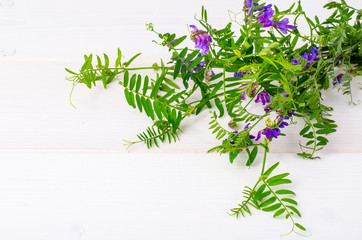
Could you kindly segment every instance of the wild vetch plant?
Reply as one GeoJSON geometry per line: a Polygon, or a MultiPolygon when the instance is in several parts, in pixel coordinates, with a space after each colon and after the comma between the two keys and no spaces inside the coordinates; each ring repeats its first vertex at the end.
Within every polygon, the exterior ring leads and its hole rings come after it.
{"type": "Polygon", "coordinates": [[[125,61],[120,50],[114,66],[110,67],[109,57],[104,53],[104,59],[96,56],[97,64],[93,66],[93,55],[84,55],[85,61],[79,72],[66,69],[71,76],[66,79],[73,81],[73,87],[80,82],[91,88],[98,81],[102,82],[104,87],[116,79],[123,88],[128,105],[146,114],[152,121],[151,126],[137,135],[138,140],[127,142],[130,146],[137,143],[145,143],[148,148],[159,146],[160,142],[176,142],[181,131],[183,120],[204,111],[211,111],[210,130],[221,143],[208,151],[228,155],[231,163],[238,157],[247,156],[246,165],[251,167],[258,154],[262,154],[262,170],[254,186],[246,187],[243,192],[245,199],[229,213],[237,217],[251,214],[252,208],[272,213],[274,217],[284,217],[293,223],[290,233],[307,230],[296,220],[301,216],[294,198],[295,193],[287,188],[292,181],[287,178],[290,173],[273,174],[279,162],[267,168],[267,155],[269,151],[269,143],[284,135],[283,130],[297,121],[301,121],[305,124],[299,133],[301,137],[299,156],[306,158],[316,158],[315,153],[328,143],[328,135],[336,131],[337,126],[331,118],[332,108],[323,101],[321,91],[334,88],[350,96],[350,103],[355,104],[351,92],[351,77],[362,74],[362,28],[361,21],[362,11],[347,5],[345,1],[328,3],[323,7],[331,11],[332,15],[323,22],[316,16],[314,20],[307,17],[299,1],[286,10],[280,11],[278,7],[255,0],[245,0],[242,12],[234,14],[230,11],[231,20],[223,29],[215,29],[207,22],[207,11],[202,7],[200,18],[195,25],[190,25],[190,35],[178,36],[172,33],[158,33],[152,24],[147,24],[147,29],[157,35],[159,39],[157,43],[167,48],[171,54],[171,60],[147,67],[129,67],[138,54],[125,61]],[[299,24],[307,24],[309,28],[308,35],[302,35],[298,29],[299,24]],[[139,74],[139,70],[155,69],[155,76],[139,74]],[[188,39],[195,43],[194,49],[180,46],[188,39]],[[220,118],[228,118],[229,124],[225,126],[219,122],[220,118]],[[235,17],[243,14],[243,20],[239,21],[235,17]],[[262,110],[256,113],[255,106],[262,110]]]}

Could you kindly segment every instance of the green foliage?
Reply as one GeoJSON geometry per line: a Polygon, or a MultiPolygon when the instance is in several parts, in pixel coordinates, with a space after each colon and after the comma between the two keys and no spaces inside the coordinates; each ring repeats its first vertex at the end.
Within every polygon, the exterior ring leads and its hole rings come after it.
{"type": "MultiPolygon", "coordinates": [[[[227,155],[231,163],[241,158],[249,168],[259,159],[258,153],[264,149],[264,155],[261,174],[253,188],[247,187],[243,190],[244,198],[240,205],[230,211],[235,217],[251,215],[251,207],[262,211],[272,213],[273,217],[290,219],[293,224],[291,232],[307,230],[299,223],[295,222],[294,217],[301,217],[293,191],[286,188],[292,181],[288,179],[289,173],[272,174],[279,162],[264,171],[270,141],[276,141],[279,136],[284,136],[283,129],[300,121],[305,125],[299,131],[301,152],[297,155],[307,158],[319,158],[314,154],[327,145],[329,135],[337,131],[337,124],[332,118],[332,109],[322,97],[322,92],[331,88],[335,88],[344,95],[350,96],[350,103],[357,104],[352,97],[351,83],[355,75],[362,75],[362,11],[352,7],[343,0],[339,3],[334,1],[327,3],[324,7],[332,11],[330,16],[323,22],[316,16],[313,18],[306,16],[300,0],[284,10],[274,6],[273,22],[278,22],[290,15],[295,19],[293,25],[308,24],[308,34],[299,32],[298,27],[285,33],[275,23],[273,27],[264,27],[254,15],[244,8],[244,19],[241,23],[238,18],[242,14],[229,12],[231,20],[220,29],[216,29],[209,24],[207,10],[202,6],[200,19],[196,18],[200,30],[191,33],[191,40],[197,41],[203,33],[202,39],[213,39],[207,42],[207,50],[200,47],[204,42],[196,44],[197,50],[186,46],[188,35],[178,36],[174,33],[160,33],[155,30],[153,24],[147,24],[147,29],[156,34],[155,43],[166,48],[172,59],[165,64],[163,60],[148,67],[131,67],[140,52],[126,61],[119,48],[113,67],[109,55],[94,56],[90,54],[84,56],[84,62],[79,71],[65,70],[71,75],[67,79],[73,82],[73,87],[80,83],[91,89],[100,80],[105,88],[116,79],[122,87],[127,104],[148,116],[152,124],[143,132],[137,135],[137,141],[127,141],[129,146],[138,143],[145,143],[148,148],[157,147],[163,142],[175,142],[181,130],[183,119],[194,115],[198,115],[207,109],[211,109],[210,130],[220,144],[207,151],[227,155]],[[141,70],[155,70],[154,74],[144,75],[141,70]],[[225,118],[231,119],[230,125],[222,124],[225,118]]],[[[261,8],[267,4],[257,0],[258,4],[254,10],[261,8]]]]}
{"type": "Polygon", "coordinates": [[[295,221],[295,217],[302,217],[297,207],[298,204],[296,200],[292,198],[295,194],[293,191],[286,189],[285,185],[290,184],[292,181],[286,178],[290,173],[285,173],[279,174],[269,177],[279,164],[280,163],[276,163],[263,173],[253,188],[248,187],[247,186],[243,192],[245,200],[235,208],[231,209],[230,215],[235,215],[238,219],[239,215],[244,217],[248,214],[251,215],[250,207],[267,212],[272,213],[274,218],[282,218],[289,219],[292,223],[292,228],[290,232],[295,232],[297,227],[298,228],[303,231],[307,230],[300,224],[295,221]]]}
{"type": "Polygon", "coordinates": [[[159,147],[159,141],[163,143],[165,142],[165,141],[169,143],[175,142],[180,139],[179,138],[177,132],[174,132],[172,127],[169,125],[167,121],[165,121],[159,120],[154,123],[154,126],[150,127],[147,128],[144,132],[137,134],[138,141],[130,142],[132,141],[126,141],[128,147],[133,146],[131,145],[141,142],[145,143],[148,149],[154,146],[159,147]]]}

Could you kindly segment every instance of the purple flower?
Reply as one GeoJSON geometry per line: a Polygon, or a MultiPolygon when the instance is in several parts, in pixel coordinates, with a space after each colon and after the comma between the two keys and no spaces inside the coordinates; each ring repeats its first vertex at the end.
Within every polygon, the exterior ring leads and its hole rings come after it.
{"type": "Polygon", "coordinates": [[[274,15],[274,10],[272,10],[272,4],[268,4],[270,5],[264,6],[262,7],[260,13],[259,13],[257,18],[258,22],[263,24],[262,28],[263,27],[270,27],[274,25],[274,24],[272,16],[274,15]]]}
{"type": "Polygon", "coordinates": [[[243,72],[235,72],[234,75],[234,77],[242,77],[246,74],[243,72]]]}
{"type": "Polygon", "coordinates": [[[215,74],[213,70],[212,69],[209,69],[205,70],[204,74],[205,80],[207,84],[210,84],[209,80],[214,76],[215,76],[215,74]]]}
{"type": "Polygon", "coordinates": [[[280,21],[276,22],[274,26],[275,26],[275,28],[279,29],[283,34],[287,34],[288,33],[288,29],[291,29],[292,30],[296,28],[296,26],[290,25],[288,25],[289,21],[289,19],[287,18],[285,18],[280,21]]]}
{"type": "Polygon", "coordinates": [[[294,57],[291,61],[291,63],[298,65],[301,63],[295,58],[294,57]]]}
{"type": "Polygon", "coordinates": [[[243,84],[238,88],[241,89],[241,96],[242,100],[245,100],[246,98],[246,96],[253,97],[255,96],[256,92],[256,84],[254,81],[252,84],[248,83],[243,84]]]}
{"type": "Polygon", "coordinates": [[[318,49],[314,47],[310,47],[310,50],[314,59],[318,59],[317,58],[319,54],[319,53],[318,49]]]}
{"type": "Polygon", "coordinates": [[[270,104],[264,107],[264,111],[267,113],[272,110],[274,109],[270,106],[272,105],[270,104]]]}
{"type": "Polygon", "coordinates": [[[265,104],[270,102],[270,98],[269,94],[265,91],[262,91],[262,92],[258,94],[256,99],[255,102],[257,103],[261,101],[263,106],[264,104],[265,106],[265,104]]]}
{"type": "Polygon", "coordinates": [[[287,98],[291,95],[289,93],[288,95],[284,89],[282,93],[285,94],[283,96],[287,98]]]}
{"type": "Polygon", "coordinates": [[[191,39],[195,44],[195,49],[197,50],[201,50],[201,54],[202,54],[206,55],[209,50],[209,41],[211,44],[212,40],[211,36],[207,34],[207,32],[200,30],[194,25],[190,25],[191,28],[193,28],[192,32],[191,30],[192,36],[191,34],[191,39]]]}
{"type": "MultiPolygon", "coordinates": [[[[247,12],[249,17],[255,12],[262,10],[260,8],[258,9],[253,9],[259,5],[258,3],[254,3],[254,0],[246,0],[246,5],[244,6],[244,10],[247,12]]],[[[249,18],[245,18],[246,22],[248,22],[249,18]]]]}
{"type": "Polygon", "coordinates": [[[309,54],[305,52],[303,53],[305,54],[301,55],[301,57],[308,61],[314,61],[319,59],[318,57],[319,53],[318,49],[314,47],[311,47],[310,50],[311,54],[309,54]]]}
{"type": "Polygon", "coordinates": [[[312,63],[314,61],[319,59],[318,57],[319,53],[318,49],[314,47],[310,47],[310,50],[311,54],[309,54],[306,52],[305,51],[303,55],[299,55],[303,58],[309,62],[302,68],[304,69],[309,67],[312,63]]]}
{"type": "Polygon", "coordinates": [[[334,87],[337,83],[340,84],[342,83],[342,78],[344,74],[340,74],[338,75],[337,75],[335,80],[333,81],[333,85],[334,87]]]}
{"type": "Polygon", "coordinates": [[[260,139],[261,135],[261,131],[259,131],[257,136],[255,140],[256,141],[258,141],[260,139]]]}
{"type": "Polygon", "coordinates": [[[255,141],[258,141],[260,139],[261,135],[261,131],[259,131],[257,135],[257,137],[256,137],[253,135],[249,135],[250,140],[251,139],[255,139],[255,141]]]}
{"type": "Polygon", "coordinates": [[[253,7],[251,6],[255,7],[259,4],[257,3],[253,3],[253,0],[246,0],[246,6],[249,8],[253,7]]]}
{"type": "Polygon", "coordinates": [[[264,134],[265,136],[268,140],[271,140],[272,137],[277,138],[280,134],[280,129],[278,128],[265,128],[262,132],[263,136],[264,134]]]}
{"type": "Polygon", "coordinates": [[[275,122],[270,125],[267,124],[267,126],[269,126],[262,130],[262,134],[269,140],[273,139],[272,138],[272,137],[277,138],[280,134],[280,128],[283,128],[289,125],[288,123],[283,121],[283,120],[287,120],[290,118],[287,116],[283,115],[279,115],[279,118],[276,124],[275,122]]]}
{"type": "Polygon", "coordinates": [[[337,60],[342,56],[340,55],[338,56],[334,59],[335,64],[334,65],[334,66],[338,66],[340,64],[340,60],[337,60]]]}
{"type": "Polygon", "coordinates": [[[288,123],[283,121],[283,120],[287,120],[290,118],[287,116],[280,115],[278,122],[279,128],[283,128],[289,125],[288,124],[288,123]]]}

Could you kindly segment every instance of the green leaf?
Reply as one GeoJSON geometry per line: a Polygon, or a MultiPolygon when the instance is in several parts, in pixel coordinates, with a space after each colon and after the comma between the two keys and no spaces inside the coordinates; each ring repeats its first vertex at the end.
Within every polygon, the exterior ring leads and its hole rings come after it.
{"type": "Polygon", "coordinates": [[[305,158],[311,158],[312,156],[312,154],[304,152],[302,153],[297,153],[297,155],[302,157],[305,158]]]}
{"type": "Polygon", "coordinates": [[[257,146],[254,146],[254,147],[250,154],[249,153],[249,157],[248,160],[246,164],[247,166],[251,166],[251,165],[254,161],[257,155],[258,151],[258,150],[257,146]]]}
{"type": "Polygon", "coordinates": [[[319,134],[329,134],[337,131],[335,130],[337,129],[319,129],[321,130],[317,130],[316,133],[319,134]]]}
{"type": "Polygon", "coordinates": [[[274,211],[280,208],[281,206],[281,204],[279,203],[276,204],[269,207],[263,208],[262,210],[267,212],[274,211]]]}
{"type": "Polygon", "coordinates": [[[134,86],[135,86],[136,80],[137,75],[135,74],[133,74],[130,80],[129,87],[130,90],[133,90],[134,86]]]}
{"type": "Polygon", "coordinates": [[[233,162],[237,156],[238,156],[239,152],[231,151],[229,153],[229,157],[230,163],[234,163],[233,162]]]}
{"type": "Polygon", "coordinates": [[[270,186],[274,186],[283,184],[287,184],[292,183],[292,181],[288,179],[278,179],[280,180],[276,180],[274,181],[269,183],[270,186]]]}
{"type": "Polygon", "coordinates": [[[147,108],[149,109],[149,114],[151,115],[149,115],[152,120],[154,120],[154,116],[155,118],[154,113],[152,106],[152,104],[150,100],[151,99],[146,99],[147,108]]]}
{"type": "Polygon", "coordinates": [[[144,80],[143,87],[143,95],[146,95],[148,88],[149,79],[147,75],[144,80]]]}
{"type": "Polygon", "coordinates": [[[329,142],[328,139],[324,138],[326,137],[319,136],[318,135],[317,140],[323,142],[327,142],[325,143],[329,142]]]}
{"type": "Polygon", "coordinates": [[[140,112],[142,112],[142,108],[143,110],[142,105],[141,97],[138,95],[136,95],[136,102],[140,112]]]}
{"type": "Polygon", "coordinates": [[[118,55],[116,60],[115,63],[115,67],[117,67],[121,65],[121,61],[122,55],[121,51],[118,47],[117,55],[118,55]]]}
{"type": "Polygon", "coordinates": [[[275,213],[273,216],[275,218],[279,216],[285,212],[285,210],[286,209],[282,208],[280,209],[276,212],[275,213]]]}
{"type": "Polygon", "coordinates": [[[306,145],[307,146],[308,146],[314,143],[314,140],[311,140],[307,142],[306,145]]]}
{"type": "Polygon", "coordinates": [[[262,174],[265,176],[269,176],[272,172],[279,164],[279,162],[278,162],[273,165],[267,170],[262,174]]]}
{"type": "Polygon", "coordinates": [[[304,135],[308,130],[309,132],[309,130],[311,127],[309,125],[305,127],[300,131],[299,135],[301,136],[304,135]]]}
{"type": "Polygon", "coordinates": [[[285,202],[291,203],[292,204],[297,205],[297,202],[295,200],[288,198],[282,198],[281,200],[285,202]]]}
{"type": "Polygon", "coordinates": [[[162,118],[162,114],[159,103],[155,101],[153,103],[154,110],[159,120],[162,120],[163,116],[162,118]]]}
{"type": "Polygon", "coordinates": [[[219,98],[215,98],[215,104],[219,111],[220,112],[219,117],[220,119],[224,114],[224,110],[221,100],[219,98]]]}
{"type": "Polygon", "coordinates": [[[127,87],[129,79],[129,72],[127,71],[125,71],[123,79],[123,86],[126,87],[127,87]]]}
{"type": "Polygon", "coordinates": [[[158,77],[156,81],[154,86],[153,87],[151,94],[150,93],[151,98],[156,98],[158,92],[160,87],[163,80],[163,74],[160,74],[162,75],[158,77]]]}
{"type": "MultiPolygon", "coordinates": [[[[198,53],[199,55],[199,51],[194,51],[188,56],[187,57],[183,62],[186,64],[192,60],[198,53]]],[[[183,66],[185,66],[184,64],[183,66]]]]}
{"type": "Polygon", "coordinates": [[[109,58],[106,54],[102,54],[104,55],[105,63],[105,68],[108,68],[109,66],[109,58]]]}
{"type": "Polygon", "coordinates": [[[187,47],[183,49],[180,53],[178,57],[181,59],[185,57],[188,49],[187,47]]]}
{"type": "Polygon", "coordinates": [[[178,45],[187,38],[186,34],[185,36],[183,36],[175,40],[176,41],[172,43],[172,46],[175,47],[178,45]]]}
{"type": "Polygon", "coordinates": [[[211,85],[213,86],[213,89],[211,93],[210,92],[210,97],[213,97],[221,87],[223,85],[223,81],[221,81],[215,85],[211,85]]]}
{"type": "Polygon", "coordinates": [[[262,208],[267,206],[275,202],[276,200],[276,198],[274,197],[272,197],[267,200],[261,203],[260,206],[262,208]]]}
{"type": "Polygon", "coordinates": [[[282,173],[284,174],[280,174],[272,177],[267,180],[267,183],[271,183],[272,182],[283,178],[289,175],[289,173],[282,173]]]}
{"type": "Polygon", "coordinates": [[[176,83],[169,79],[165,77],[164,79],[164,83],[165,83],[176,89],[180,89],[180,88],[176,83]]]}
{"type": "Polygon", "coordinates": [[[176,79],[180,71],[182,62],[180,61],[182,60],[178,59],[175,66],[173,75],[173,79],[176,79]]]}
{"type": "Polygon", "coordinates": [[[329,128],[325,125],[316,123],[317,124],[313,124],[314,127],[317,128],[329,128]]]}
{"type": "Polygon", "coordinates": [[[283,195],[289,194],[290,195],[296,195],[293,191],[284,189],[280,189],[282,190],[278,190],[277,189],[276,194],[283,195]]]}
{"type": "Polygon", "coordinates": [[[261,196],[266,187],[266,185],[264,184],[260,186],[256,192],[254,198],[256,201],[260,201],[262,199],[261,196]]]}
{"type": "Polygon", "coordinates": [[[185,94],[186,90],[183,91],[178,93],[174,95],[170,98],[169,99],[167,102],[167,104],[170,104],[178,99],[184,94],[185,94]]]}
{"type": "Polygon", "coordinates": [[[131,105],[130,98],[129,97],[129,93],[128,89],[125,88],[124,90],[124,94],[128,104],[131,105]]]}
{"type": "Polygon", "coordinates": [[[265,191],[267,192],[263,192],[261,195],[261,199],[263,199],[270,195],[271,193],[271,191],[265,191]]]}
{"type": "Polygon", "coordinates": [[[130,60],[124,63],[125,68],[126,67],[130,65],[137,57],[141,55],[141,53],[137,53],[139,54],[134,55],[130,60]]]}
{"type": "Polygon", "coordinates": [[[171,90],[164,95],[160,98],[158,99],[161,101],[167,101],[167,98],[172,95],[174,94],[175,90],[176,89],[173,89],[171,90]]]}
{"type": "Polygon", "coordinates": [[[135,92],[138,92],[141,86],[142,80],[142,78],[140,74],[138,74],[137,79],[136,85],[135,92]]]}
{"type": "Polygon", "coordinates": [[[304,134],[303,137],[305,138],[309,138],[310,139],[314,138],[314,134],[312,131],[307,134],[304,134]]]}
{"type": "Polygon", "coordinates": [[[192,62],[188,67],[190,69],[191,69],[197,66],[204,58],[204,56],[202,55],[198,57],[194,60],[192,62]]]}
{"type": "Polygon", "coordinates": [[[289,205],[286,205],[286,207],[288,207],[290,209],[300,217],[301,217],[301,215],[299,211],[293,206],[289,205]]]}
{"type": "Polygon", "coordinates": [[[299,223],[295,223],[295,226],[304,231],[306,231],[306,228],[300,224],[299,223]]]}
{"type": "Polygon", "coordinates": [[[131,92],[129,92],[129,96],[130,104],[133,108],[136,108],[135,99],[134,94],[131,92]]]}
{"type": "Polygon", "coordinates": [[[71,74],[76,75],[78,74],[74,72],[67,68],[65,68],[66,71],[71,74]]]}

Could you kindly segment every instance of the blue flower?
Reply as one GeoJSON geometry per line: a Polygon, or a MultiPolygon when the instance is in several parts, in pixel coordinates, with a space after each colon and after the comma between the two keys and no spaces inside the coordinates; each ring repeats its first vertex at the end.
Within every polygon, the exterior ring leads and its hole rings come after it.
{"type": "Polygon", "coordinates": [[[275,26],[275,28],[279,29],[283,34],[287,34],[288,33],[288,29],[291,29],[292,30],[296,28],[296,26],[290,25],[288,25],[289,21],[289,19],[287,18],[285,18],[280,21],[276,22],[274,26],[275,26]]]}
{"type": "Polygon", "coordinates": [[[195,44],[195,49],[197,50],[201,50],[201,54],[205,55],[206,54],[208,53],[209,49],[209,41],[211,44],[212,40],[212,39],[210,35],[206,32],[202,30],[200,30],[194,25],[190,25],[191,28],[193,28],[192,32],[191,30],[192,36],[191,34],[191,39],[195,44]]]}

